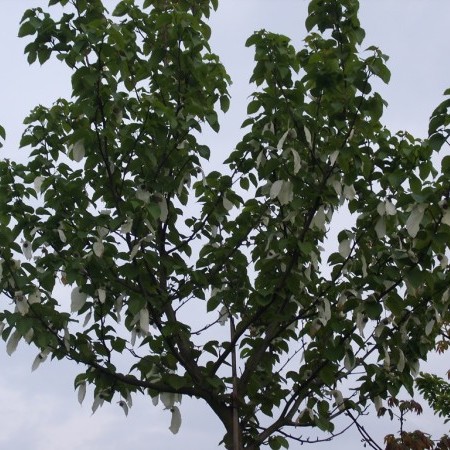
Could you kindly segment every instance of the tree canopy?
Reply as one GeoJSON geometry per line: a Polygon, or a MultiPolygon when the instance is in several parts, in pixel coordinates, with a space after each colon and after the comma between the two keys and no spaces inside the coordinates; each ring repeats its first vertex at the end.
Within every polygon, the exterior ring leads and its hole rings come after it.
{"type": "MultiPolygon", "coordinates": [[[[219,0],[122,0],[109,12],[101,0],[49,0],[49,12],[39,8],[25,11],[18,35],[30,39],[25,49],[29,64],[56,58],[72,70],[72,97],[30,111],[20,145],[28,155],[27,164],[0,159],[0,289],[11,301],[0,309],[0,319],[7,352],[12,354],[21,340],[38,347],[34,370],[48,357],[73,360],[85,369],[74,379],[80,402],[91,385],[94,411],[105,402],[117,401],[127,414],[134,395],[146,395],[170,411],[172,433],[181,427],[182,395],[203,399],[224,425],[223,446],[233,450],[288,447],[289,442],[308,442],[309,430],[321,429],[330,438],[337,434],[336,421],[343,416],[356,425],[368,446],[381,448],[357,422],[374,405],[378,415],[420,410],[416,403],[397,399],[402,388],[412,396],[419,389],[438,413],[448,417],[448,384],[434,375],[420,374],[420,364],[438,344],[445,351],[449,338],[450,156],[441,157],[441,167],[435,167],[435,156],[449,139],[450,99],[444,100],[431,115],[428,139],[419,139],[406,132],[391,132],[381,123],[385,100],[371,88],[377,78],[388,84],[387,58],[378,47],[364,48],[357,0],[310,0],[306,25],[308,35],[302,48],[296,50],[288,37],[263,30],[255,32],[245,44],[254,49],[255,66],[250,82],[255,84],[241,138],[218,169],[205,173],[204,163],[215,150],[204,143],[202,132],[206,127],[219,131],[219,111],[228,111],[230,78],[208,42],[212,33],[207,21],[219,0]],[[52,11],[52,5],[64,6],[61,15],[52,11]]],[[[417,431],[386,439],[387,449],[450,448],[445,436],[437,445],[417,431]]]]}

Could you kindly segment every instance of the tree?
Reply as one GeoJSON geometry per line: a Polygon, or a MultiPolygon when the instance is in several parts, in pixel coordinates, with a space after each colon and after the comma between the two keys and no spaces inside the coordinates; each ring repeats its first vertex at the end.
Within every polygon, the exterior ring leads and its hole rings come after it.
{"type": "Polygon", "coordinates": [[[177,433],[182,419],[178,404],[182,395],[204,399],[225,426],[224,446],[231,449],[287,448],[289,441],[308,442],[308,429],[317,428],[334,436],[336,419],[344,415],[357,425],[368,445],[380,448],[357,422],[373,403],[379,413],[395,402],[402,387],[412,396],[420,360],[425,360],[448,321],[449,279],[447,248],[450,241],[449,179],[450,157],[443,157],[440,172],[430,159],[448,140],[448,99],[431,117],[429,139],[417,139],[407,132],[393,134],[380,123],[385,101],[371,87],[372,79],[390,80],[385,55],[376,47],[361,51],[364,33],[357,18],[357,0],[311,0],[304,48],[297,52],[287,37],[262,30],[251,35],[246,44],[255,48],[255,68],[251,80],[256,86],[243,127],[246,132],[221,169],[205,174],[201,165],[211,154],[201,140],[204,126],[219,130],[218,109],[226,113],[230,101],[227,89],[230,79],[208,42],[211,32],[206,20],[218,0],[169,0],[119,1],[110,14],[100,0],[50,0],[49,5],[65,6],[60,17],[37,8],[25,12],[18,35],[35,37],[26,47],[29,63],[44,62],[54,55],[72,70],[72,98],[58,100],[50,107],[38,106],[28,115],[20,147],[30,148],[28,164],[0,161],[0,226],[1,288],[12,304],[0,312],[8,354],[12,354],[21,339],[39,348],[33,369],[48,357],[73,360],[86,368],[74,381],[81,402],[89,385],[94,386],[93,412],[106,401],[118,400],[126,414],[134,394],[145,394],[171,411],[171,430],[177,433]],[[353,226],[343,227],[339,217],[347,213],[353,226]],[[335,251],[328,255],[324,247],[333,246],[333,236],[338,236],[335,251]]]}

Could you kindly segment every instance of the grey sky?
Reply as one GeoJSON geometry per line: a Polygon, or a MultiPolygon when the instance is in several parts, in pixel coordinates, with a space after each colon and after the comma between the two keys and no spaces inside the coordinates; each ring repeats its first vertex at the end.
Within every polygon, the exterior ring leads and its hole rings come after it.
{"type": "MultiPolygon", "coordinates": [[[[148,398],[135,398],[135,405],[126,419],[118,405],[106,405],[91,418],[89,394],[82,408],[78,404],[73,389],[73,380],[78,368],[67,362],[47,362],[31,375],[30,370],[36,351],[22,346],[11,359],[7,356],[3,346],[0,350],[0,396],[3,405],[0,409],[0,448],[44,450],[92,450],[155,449],[174,450],[184,446],[201,450],[215,449],[222,435],[221,426],[210,411],[199,401],[185,401],[181,404],[183,424],[179,434],[174,437],[168,430],[171,415],[160,407],[154,407],[148,398]]],[[[366,46],[377,45],[390,57],[389,66],[393,74],[390,86],[379,86],[380,93],[390,103],[384,120],[391,129],[407,129],[417,135],[424,136],[427,129],[427,120],[433,109],[442,99],[442,92],[450,86],[450,29],[448,25],[450,2],[442,0],[362,0],[361,22],[367,33],[366,46]]],[[[247,82],[251,74],[253,59],[252,51],[243,46],[251,31],[262,28],[289,35],[299,47],[305,32],[303,26],[308,2],[304,0],[222,0],[219,12],[212,18],[214,50],[220,55],[234,82],[232,87],[233,103],[219,137],[207,135],[213,151],[218,152],[216,160],[222,160],[237,142],[245,112],[246,98],[253,89],[247,82]]],[[[70,74],[58,63],[29,67],[23,54],[24,41],[17,38],[18,22],[25,8],[47,4],[41,0],[0,0],[0,34],[2,65],[0,80],[0,122],[6,129],[8,137],[6,146],[2,151],[2,157],[17,158],[16,144],[23,129],[22,120],[32,107],[40,103],[48,105],[59,96],[67,95],[70,84],[70,74]]],[[[449,430],[436,417],[428,415],[415,419],[410,426],[439,435],[449,430]]],[[[312,448],[360,449],[362,445],[356,432],[338,439],[332,444],[317,445],[312,448]]],[[[380,423],[371,418],[367,422],[379,437],[398,429],[398,423],[380,423]]],[[[442,370],[442,360],[434,364],[442,370]]]]}

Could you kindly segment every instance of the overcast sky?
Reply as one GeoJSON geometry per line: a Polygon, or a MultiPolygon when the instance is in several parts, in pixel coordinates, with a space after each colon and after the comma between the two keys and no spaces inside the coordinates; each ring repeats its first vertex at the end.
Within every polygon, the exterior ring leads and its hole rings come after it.
{"type": "MultiPolygon", "coordinates": [[[[198,450],[215,449],[223,433],[220,425],[212,413],[199,401],[182,401],[183,426],[175,438],[168,430],[170,414],[152,405],[148,398],[137,398],[127,419],[117,405],[106,405],[91,418],[90,399],[80,408],[73,390],[73,380],[78,368],[66,362],[47,362],[32,374],[30,370],[36,351],[22,346],[10,359],[0,345],[0,424],[0,448],[13,448],[17,450],[121,450],[128,448],[135,450],[153,449],[174,450],[184,446],[198,450]]],[[[450,28],[447,21],[450,16],[450,2],[443,0],[362,0],[361,22],[367,33],[366,46],[377,45],[390,57],[389,66],[393,74],[389,87],[380,87],[382,96],[390,103],[384,118],[385,122],[392,130],[406,129],[416,135],[426,136],[427,120],[433,109],[442,99],[442,92],[450,86],[450,28]]],[[[244,48],[245,39],[255,30],[263,28],[290,36],[299,49],[303,41],[307,0],[221,0],[220,10],[212,19],[214,51],[220,55],[234,82],[231,90],[233,103],[219,138],[208,137],[212,150],[221,161],[239,138],[239,128],[245,113],[245,102],[252,89],[248,84],[253,62],[252,50],[244,48]]],[[[50,105],[57,97],[67,95],[70,87],[70,76],[63,66],[56,63],[29,67],[23,54],[24,41],[16,37],[20,18],[25,8],[46,5],[43,0],[0,0],[0,53],[2,64],[0,79],[0,123],[6,128],[8,139],[0,157],[18,158],[17,142],[23,129],[22,121],[31,108],[40,103],[50,105]]],[[[449,429],[429,413],[419,418],[412,418],[410,429],[419,428],[439,436],[449,429]]],[[[331,444],[317,445],[312,448],[362,449],[358,433],[350,433],[331,444]]],[[[399,423],[381,423],[371,420],[366,422],[379,438],[397,430],[399,423]]],[[[433,357],[433,363],[443,376],[445,364],[433,357]]]]}

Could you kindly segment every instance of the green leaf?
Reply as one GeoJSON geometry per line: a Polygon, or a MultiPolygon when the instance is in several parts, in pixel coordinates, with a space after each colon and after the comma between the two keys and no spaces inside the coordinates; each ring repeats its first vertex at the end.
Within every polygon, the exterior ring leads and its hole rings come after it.
{"type": "Polygon", "coordinates": [[[230,104],[230,100],[228,96],[226,95],[220,97],[220,104],[221,110],[225,113],[229,110],[230,104]]]}
{"type": "Polygon", "coordinates": [[[121,17],[128,13],[129,8],[128,1],[124,0],[125,1],[121,1],[117,4],[112,13],[112,15],[116,17],[121,17]]]}
{"type": "Polygon", "coordinates": [[[37,31],[35,27],[30,21],[23,22],[19,29],[18,36],[19,37],[24,37],[26,36],[35,34],[37,31]]]}
{"type": "Polygon", "coordinates": [[[385,302],[390,311],[396,316],[401,315],[405,308],[405,302],[399,295],[394,292],[395,293],[390,293],[388,297],[385,302]]]}
{"type": "Polygon", "coordinates": [[[436,133],[432,135],[429,137],[428,142],[431,148],[436,151],[439,151],[446,141],[446,138],[440,133],[436,133]]]}
{"type": "Polygon", "coordinates": [[[441,169],[442,173],[446,174],[450,173],[450,156],[446,156],[442,159],[441,164],[441,169]]]}

